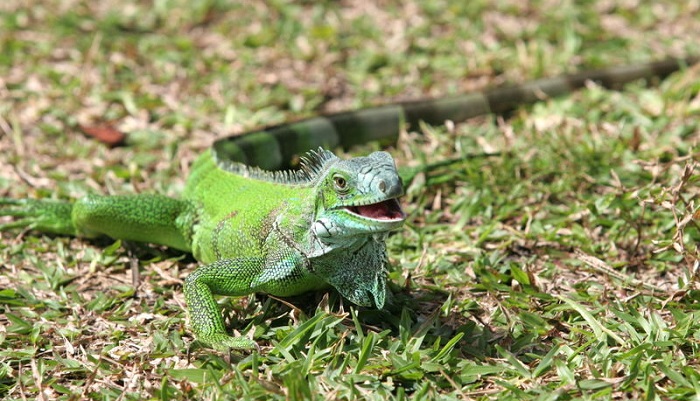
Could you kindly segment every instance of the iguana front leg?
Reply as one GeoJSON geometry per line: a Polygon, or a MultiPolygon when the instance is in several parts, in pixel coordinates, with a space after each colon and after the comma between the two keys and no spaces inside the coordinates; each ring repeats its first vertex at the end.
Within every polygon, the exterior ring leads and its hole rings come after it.
{"type": "Polygon", "coordinates": [[[185,279],[183,290],[190,316],[190,324],[198,340],[217,349],[237,348],[242,349],[256,349],[259,345],[247,338],[230,336],[226,332],[220,308],[214,299],[214,295],[241,296],[257,292],[261,292],[278,296],[287,296],[299,294],[309,290],[325,287],[325,282],[308,271],[308,262],[303,253],[296,249],[291,249],[275,239],[268,238],[268,246],[261,252],[261,256],[221,259],[199,267],[185,279]]]}
{"type": "Polygon", "coordinates": [[[199,267],[185,279],[183,289],[190,316],[190,324],[198,340],[217,349],[233,348],[244,349],[253,349],[258,348],[257,344],[249,338],[229,336],[226,332],[221,311],[213,295],[245,295],[252,292],[250,283],[259,271],[263,262],[262,258],[248,258],[246,259],[230,259],[220,260],[204,266],[199,267]]]}

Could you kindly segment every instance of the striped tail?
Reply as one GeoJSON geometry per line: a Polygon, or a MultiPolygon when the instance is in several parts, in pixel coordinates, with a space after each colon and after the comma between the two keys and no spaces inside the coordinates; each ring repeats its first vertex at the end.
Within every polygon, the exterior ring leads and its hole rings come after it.
{"type": "Polygon", "coordinates": [[[536,80],[520,85],[509,86],[447,98],[409,101],[313,117],[295,122],[276,125],[217,140],[213,145],[214,156],[219,160],[228,160],[262,168],[266,170],[278,170],[288,168],[294,159],[308,150],[322,147],[331,149],[341,147],[346,149],[356,145],[377,141],[383,144],[395,143],[403,123],[416,128],[420,121],[433,125],[443,124],[447,120],[458,122],[491,113],[504,113],[523,105],[566,94],[581,88],[588,80],[609,88],[617,89],[627,83],[641,79],[663,78],[679,69],[698,63],[699,57],[684,59],[672,59],[644,64],[621,66],[581,72],[576,74],[536,80]]]}

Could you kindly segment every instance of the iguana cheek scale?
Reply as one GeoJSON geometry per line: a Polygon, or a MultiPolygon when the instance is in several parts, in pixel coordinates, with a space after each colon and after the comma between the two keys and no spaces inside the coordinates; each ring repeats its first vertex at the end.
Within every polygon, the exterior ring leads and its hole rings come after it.
{"type": "Polygon", "coordinates": [[[386,238],[389,232],[401,227],[406,217],[397,200],[403,193],[402,183],[393,160],[387,152],[374,152],[368,156],[342,160],[320,147],[346,147],[369,141],[391,142],[397,137],[402,122],[415,127],[420,120],[437,125],[447,120],[459,121],[489,112],[505,112],[521,104],[569,92],[592,80],[607,85],[621,85],[636,79],[664,76],[683,66],[695,63],[697,58],[609,68],[444,99],[414,101],[312,118],[216,141],[193,165],[181,200],[158,195],[87,196],[72,203],[62,201],[0,198],[0,216],[13,216],[15,220],[0,225],[0,229],[27,228],[50,233],[91,237],[105,235],[118,239],[156,243],[190,252],[203,264],[184,280],[184,291],[192,328],[198,340],[217,348],[254,348],[258,345],[250,339],[227,335],[214,295],[238,296],[258,292],[281,296],[289,296],[332,286],[345,297],[358,305],[383,307],[386,295],[386,238]],[[247,165],[251,164],[270,170],[287,167],[295,154],[314,148],[302,160],[298,170],[268,171],[247,165]]]}

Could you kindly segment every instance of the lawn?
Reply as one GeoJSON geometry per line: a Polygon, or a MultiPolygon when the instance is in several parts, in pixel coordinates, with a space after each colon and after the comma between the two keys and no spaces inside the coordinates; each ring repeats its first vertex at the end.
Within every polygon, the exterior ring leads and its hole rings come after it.
{"type": "MultiPolygon", "coordinates": [[[[402,202],[409,216],[406,226],[388,239],[391,298],[383,311],[355,307],[331,291],[282,300],[262,295],[221,299],[229,330],[256,339],[262,352],[219,352],[198,346],[186,322],[181,280],[198,266],[192,257],[172,250],[139,244],[49,236],[24,229],[0,232],[0,398],[11,400],[113,400],[326,399],[673,400],[700,399],[700,292],[698,288],[698,154],[694,148],[700,137],[700,67],[681,70],[662,81],[632,83],[617,92],[591,84],[573,94],[522,107],[512,113],[435,126],[408,127],[389,149],[400,167],[414,167],[457,157],[464,161],[414,177],[402,202]]],[[[217,138],[312,115],[425,97],[439,97],[588,69],[700,54],[700,2],[692,1],[427,1],[155,1],[7,0],[0,4],[0,196],[72,199],[88,194],[180,193],[191,162],[217,138]],[[107,133],[122,132],[126,137],[100,138],[85,133],[107,133]]],[[[346,155],[362,155],[379,146],[371,143],[346,155]]]]}

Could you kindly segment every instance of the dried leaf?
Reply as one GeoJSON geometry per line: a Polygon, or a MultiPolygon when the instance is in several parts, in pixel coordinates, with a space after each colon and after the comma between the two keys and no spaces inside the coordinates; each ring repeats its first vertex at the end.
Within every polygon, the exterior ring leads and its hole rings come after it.
{"type": "Polygon", "coordinates": [[[79,125],[80,130],[85,134],[92,137],[105,144],[112,147],[121,145],[125,142],[126,135],[117,129],[110,123],[100,123],[100,124],[88,126],[84,125],[79,125]]]}

